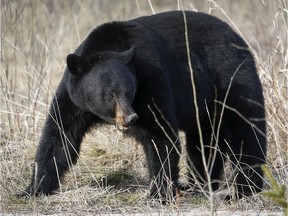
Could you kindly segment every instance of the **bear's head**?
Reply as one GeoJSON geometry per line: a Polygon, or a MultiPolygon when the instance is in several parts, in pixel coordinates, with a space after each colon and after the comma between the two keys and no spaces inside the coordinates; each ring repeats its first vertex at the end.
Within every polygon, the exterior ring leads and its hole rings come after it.
{"type": "Polygon", "coordinates": [[[135,51],[134,47],[133,47],[125,51],[119,52],[109,52],[95,53],[87,57],[82,57],[76,54],[69,54],[67,57],[67,66],[69,73],[67,87],[69,95],[74,104],[83,110],[91,112],[100,118],[106,121],[116,125],[119,130],[124,131],[139,118],[132,107],[133,100],[136,93],[137,84],[134,69],[134,63],[133,59],[135,51]]]}

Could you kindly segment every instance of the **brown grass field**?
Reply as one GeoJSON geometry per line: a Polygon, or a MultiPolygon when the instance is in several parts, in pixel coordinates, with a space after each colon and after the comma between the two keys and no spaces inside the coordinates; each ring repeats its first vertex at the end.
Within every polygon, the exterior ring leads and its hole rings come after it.
{"type": "MultiPolygon", "coordinates": [[[[116,213],[120,215],[141,213],[145,215],[164,215],[168,214],[183,215],[254,215],[259,215],[268,213],[281,215],[282,209],[261,194],[228,203],[218,197],[213,200],[213,204],[204,196],[185,194],[173,203],[164,205],[147,198],[149,186],[147,179],[147,166],[141,146],[131,140],[122,138],[122,134],[112,126],[106,126],[87,134],[82,145],[80,159],[67,175],[61,185],[59,194],[48,197],[26,199],[16,198],[15,193],[26,187],[30,181],[35,152],[52,97],[64,71],[66,56],[75,49],[93,28],[105,22],[117,20],[126,20],[143,15],[149,15],[163,11],[183,9],[200,11],[212,14],[229,23],[248,43],[257,63],[258,71],[264,90],[268,129],[267,133],[268,147],[267,164],[280,185],[288,185],[288,0],[142,0],[1,0],[1,50],[0,83],[1,87],[0,100],[0,131],[1,135],[0,148],[1,175],[0,180],[0,214],[17,215],[21,214],[34,215],[48,214],[73,215],[96,215],[116,213]]],[[[185,172],[185,165],[181,164],[182,178],[185,172]]],[[[270,189],[270,183],[266,182],[266,190],[270,189]]]]}

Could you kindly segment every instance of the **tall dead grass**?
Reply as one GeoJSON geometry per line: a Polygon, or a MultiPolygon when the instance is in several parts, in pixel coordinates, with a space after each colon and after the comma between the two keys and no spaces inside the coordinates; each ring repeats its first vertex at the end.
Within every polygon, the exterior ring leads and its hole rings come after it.
{"type": "MultiPolygon", "coordinates": [[[[54,213],[99,214],[105,212],[144,212],[148,214],[155,211],[151,206],[155,205],[158,212],[172,211],[176,206],[166,207],[154,203],[146,198],[147,185],[146,164],[141,148],[131,140],[123,140],[121,134],[111,127],[104,127],[87,135],[83,143],[79,162],[69,173],[61,186],[62,193],[54,196],[27,200],[16,199],[15,192],[26,187],[31,175],[31,167],[41,131],[51,99],[64,71],[66,55],[74,50],[77,46],[94,27],[102,23],[114,20],[123,20],[168,10],[183,9],[204,11],[227,21],[249,44],[257,62],[258,72],[264,88],[268,128],[268,165],[280,184],[288,184],[288,80],[288,6],[286,0],[256,1],[245,0],[237,1],[200,1],[175,1],[171,0],[163,1],[116,0],[98,1],[87,0],[83,1],[77,0],[72,1],[2,0],[1,5],[1,76],[0,81],[1,89],[0,128],[1,132],[0,153],[1,170],[0,183],[0,212],[11,213],[49,214],[54,213]],[[121,186],[109,185],[108,176],[119,170],[134,177],[126,181],[120,178],[121,186]]],[[[228,205],[220,200],[215,203],[214,210],[246,211],[251,209],[260,212],[264,210],[279,210],[267,199],[257,196],[252,204],[244,200],[228,205]]],[[[189,197],[184,197],[177,207],[188,212],[191,208],[206,209],[207,200],[197,197],[189,197]]]]}

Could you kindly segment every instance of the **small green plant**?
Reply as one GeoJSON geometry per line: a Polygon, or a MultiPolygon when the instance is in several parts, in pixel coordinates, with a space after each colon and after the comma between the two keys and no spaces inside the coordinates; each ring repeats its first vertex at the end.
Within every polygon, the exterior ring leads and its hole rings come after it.
{"type": "Polygon", "coordinates": [[[268,180],[271,185],[273,190],[267,191],[262,192],[265,196],[273,200],[278,206],[282,207],[284,211],[286,216],[288,216],[288,203],[285,196],[286,188],[286,186],[284,185],[279,185],[274,177],[271,172],[267,165],[262,165],[262,167],[261,167],[265,175],[268,179],[268,180]]]}

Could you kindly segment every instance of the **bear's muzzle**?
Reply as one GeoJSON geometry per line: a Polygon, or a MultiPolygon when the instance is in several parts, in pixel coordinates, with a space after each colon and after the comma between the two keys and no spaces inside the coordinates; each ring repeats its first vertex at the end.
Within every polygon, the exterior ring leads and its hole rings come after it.
{"type": "Polygon", "coordinates": [[[115,120],[116,126],[121,132],[124,132],[133,124],[138,120],[138,116],[133,109],[129,103],[121,102],[120,100],[116,100],[115,120]]]}

